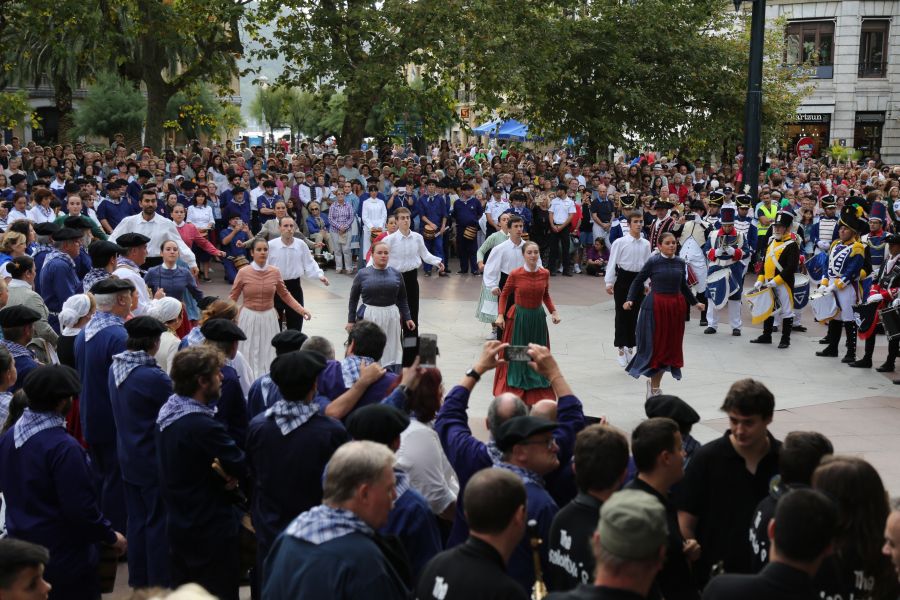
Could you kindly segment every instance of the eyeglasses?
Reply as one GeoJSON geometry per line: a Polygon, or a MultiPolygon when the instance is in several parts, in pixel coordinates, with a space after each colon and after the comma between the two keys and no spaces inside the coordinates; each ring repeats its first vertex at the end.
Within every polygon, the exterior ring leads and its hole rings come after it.
{"type": "Polygon", "coordinates": [[[555,438],[551,438],[544,440],[533,440],[520,442],[520,445],[541,445],[545,446],[549,450],[551,450],[558,445],[555,438]]]}

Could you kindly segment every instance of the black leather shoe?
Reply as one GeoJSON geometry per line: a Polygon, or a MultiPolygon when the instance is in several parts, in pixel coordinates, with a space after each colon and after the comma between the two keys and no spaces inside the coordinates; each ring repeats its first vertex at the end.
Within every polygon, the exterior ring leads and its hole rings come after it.
{"type": "Polygon", "coordinates": [[[865,358],[865,357],[849,364],[850,367],[859,368],[872,368],[872,362],[870,358],[865,358]]]}
{"type": "Polygon", "coordinates": [[[841,360],[842,363],[847,364],[853,363],[856,362],[856,358],[855,354],[851,354],[847,353],[841,360]]]}
{"type": "Polygon", "coordinates": [[[895,364],[892,360],[891,362],[886,362],[876,368],[876,372],[893,372],[895,369],[895,364]]]}
{"type": "Polygon", "coordinates": [[[785,340],[782,340],[778,345],[779,350],[780,349],[785,349],[789,347],[790,346],[790,342],[785,340]]]}
{"type": "Polygon", "coordinates": [[[799,332],[806,332],[807,330],[806,326],[800,325],[796,325],[792,326],[792,331],[799,332]]]}
{"type": "Polygon", "coordinates": [[[740,329],[734,329],[732,332],[732,336],[735,337],[740,337],[742,334],[740,329]]]}
{"type": "Polygon", "coordinates": [[[717,332],[718,331],[714,328],[712,327],[708,327],[704,330],[704,334],[716,334],[717,332]]]}
{"type": "Polygon", "coordinates": [[[825,357],[837,357],[838,353],[837,349],[831,350],[827,348],[821,351],[816,352],[816,356],[825,357]]]}
{"type": "Polygon", "coordinates": [[[699,322],[699,326],[704,327],[708,326],[708,322],[706,318],[707,317],[702,317],[699,322]]]}
{"type": "Polygon", "coordinates": [[[750,343],[759,344],[772,344],[772,339],[771,335],[762,334],[758,337],[750,340],[750,343]]]}

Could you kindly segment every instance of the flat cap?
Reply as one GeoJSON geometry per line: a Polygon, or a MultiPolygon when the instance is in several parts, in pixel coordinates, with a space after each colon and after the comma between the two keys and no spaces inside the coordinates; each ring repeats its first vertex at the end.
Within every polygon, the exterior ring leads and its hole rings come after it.
{"type": "Polygon", "coordinates": [[[308,336],[299,331],[291,329],[286,329],[273,336],[270,344],[275,348],[277,356],[288,352],[300,350],[303,344],[308,338],[308,336]]]}
{"type": "Polygon", "coordinates": [[[652,396],[645,402],[645,412],[648,418],[661,417],[667,417],[672,419],[678,424],[680,429],[685,429],[700,421],[700,418],[697,412],[688,404],[677,396],[671,395],[659,395],[652,396]]]}
{"type": "Polygon", "coordinates": [[[291,390],[293,394],[301,394],[305,396],[313,386],[318,375],[326,367],[326,359],[320,354],[316,352],[298,350],[279,355],[271,364],[270,373],[272,380],[286,398],[296,400],[301,398],[288,398],[285,390],[291,390]]]}
{"type": "Polygon", "coordinates": [[[22,387],[29,398],[39,398],[59,401],[79,394],[82,388],[78,373],[70,367],[65,365],[42,365],[30,371],[24,379],[22,387]]]}
{"type": "Polygon", "coordinates": [[[145,245],[150,241],[150,238],[144,235],[137,233],[126,233],[117,237],[116,243],[123,248],[130,248],[145,245]]]}
{"type": "Polygon", "coordinates": [[[389,445],[409,426],[410,420],[406,414],[391,405],[383,404],[370,404],[352,412],[346,420],[346,427],[348,432],[355,441],[369,441],[389,445]]]}
{"type": "Polygon", "coordinates": [[[658,555],[660,547],[667,543],[668,530],[665,509],[657,498],[645,492],[637,490],[623,490],[613,494],[601,507],[598,530],[600,546],[616,557],[627,560],[648,560],[658,555]]]}
{"type": "Polygon", "coordinates": [[[53,222],[45,222],[43,223],[39,223],[34,225],[34,229],[37,235],[44,236],[48,236],[60,230],[61,228],[59,225],[53,222]]]}
{"type": "Polygon", "coordinates": [[[150,316],[138,316],[127,321],[123,324],[130,338],[145,338],[158,337],[168,329],[162,322],[155,318],[150,316]]]}
{"type": "Polygon", "coordinates": [[[134,284],[130,281],[126,279],[122,279],[115,277],[109,277],[93,285],[89,291],[95,295],[111,294],[126,291],[130,291],[135,289],[134,284]]]}
{"type": "Polygon", "coordinates": [[[225,342],[242,341],[247,339],[243,331],[231,320],[220,318],[207,320],[201,327],[201,332],[205,338],[214,341],[221,341],[225,342]]]}
{"type": "Polygon", "coordinates": [[[500,450],[505,452],[511,449],[516,445],[535,435],[547,432],[552,432],[556,427],[556,423],[540,417],[528,416],[521,416],[511,418],[502,424],[499,430],[498,438],[495,442],[500,450]]]}
{"type": "Polygon", "coordinates": [[[7,328],[18,327],[33,323],[41,319],[41,314],[35,310],[24,305],[14,305],[0,309],[0,327],[7,328]]]}
{"type": "Polygon", "coordinates": [[[51,239],[54,241],[62,241],[73,240],[82,238],[83,234],[80,230],[67,227],[63,227],[51,234],[51,239]]]}

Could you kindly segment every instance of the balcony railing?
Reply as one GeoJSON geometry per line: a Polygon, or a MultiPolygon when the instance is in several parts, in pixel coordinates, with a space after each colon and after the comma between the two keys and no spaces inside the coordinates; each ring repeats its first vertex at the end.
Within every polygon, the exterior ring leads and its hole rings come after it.
{"type": "Polygon", "coordinates": [[[886,78],[887,74],[887,62],[879,60],[869,60],[867,61],[863,61],[858,64],[858,76],[862,78],[886,78]]]}

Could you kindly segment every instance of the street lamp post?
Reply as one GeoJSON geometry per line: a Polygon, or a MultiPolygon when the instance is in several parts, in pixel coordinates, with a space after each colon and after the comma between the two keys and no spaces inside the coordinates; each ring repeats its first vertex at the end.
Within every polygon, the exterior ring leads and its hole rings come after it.
{"type": "MultiPolygon", "coordinates": [[[[755,205],[758,198],[758,183],[760,162],[762,93],[763,52],[765,29],[765,0],[745,0],[752,3],[751,30],[747,95],[745,109],[744,151],[743,182],[750,187],[749,193],[752,197],[755,205]]],[[[739,11],[743,0],[733,0],[736,11],[739,11]]]]}

